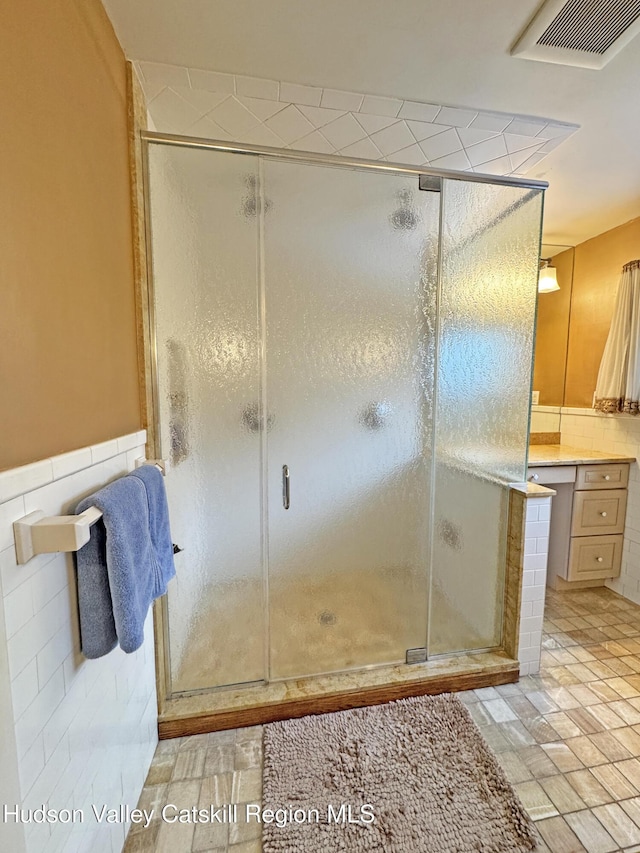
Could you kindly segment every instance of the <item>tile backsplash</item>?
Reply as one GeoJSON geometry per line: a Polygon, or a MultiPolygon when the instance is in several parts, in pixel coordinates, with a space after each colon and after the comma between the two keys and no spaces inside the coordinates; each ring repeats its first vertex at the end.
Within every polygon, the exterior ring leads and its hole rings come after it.
{"type": "Polygon", "coordinates": [[[80,498],[134,468],[136,459],[144,456],[146,435],[143,431],[19,468],[0,473],[0,593],[3,603],[0,625],[0,738],[7,764],[2,790],[2,801],[13,806],[83,809],[83,823],[2,824],[0,830],[11,838],[11,853],[81,853],[111,853],[122,850],[128,825],[97,823],[90,806],[135,807],[157,742],[157,723],[153,629],[151,612],[146,621],[144,646],[129,656],[118,648],[103,658],[87,661],[80,652],[74,566],[71,554],[43,554],[20,566],[16,564],[12,522],[37,508],[51,515],[70,513],[80,498]]]}
{"type": "Polygon", "coordinates": [[[548,432],[555,433],[560,431],[560,407],[549,406],[531,405],[531,414],[530,431],[533,433],[543,433],[548,432]]]}
{"type": "Polygon", "coordinates": [[[518,176],[525,175],[578,129],[577,125],[546,119],[393,98],[148,62],[134,63],[146,95],[151,127],[163,132],[248,144],[398,163],[413,166],[518,176]]]}

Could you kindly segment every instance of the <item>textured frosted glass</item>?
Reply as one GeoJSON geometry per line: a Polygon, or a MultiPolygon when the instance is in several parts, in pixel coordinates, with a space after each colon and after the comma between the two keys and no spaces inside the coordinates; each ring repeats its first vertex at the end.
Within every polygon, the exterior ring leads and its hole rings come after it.
{"type": "Polygon", "coordinates": [[[542,195],[540,191],[445,180],[443,190],[442,261],[439,308],[437,399],[435,442],[435,501],[429,646],[430,654],[498,646],[501,636],[508,482],[523,481],[525,474],[542,195]]]}
{"type": "Polygon", "coordinates": [[[265,676],[260,489],[260,387],[257,282],[258,229],[256,195],[257,159],[190,149],[150,145],[151,220],[162,454],[172,461],[166,481],[174,541],[185,550],[176,556],[177,577],[168,588],[168,624],[172,689],[177,692],[261,679],[265,676]]]}
{"type": "Polygon", "coordinates": [[[442,194],[419,191],[416,177],[285,162],[152,144],[150,148],[151,220],[162,454],[172,461],[167,483],[174,539],[185,550],[176,557],[178,577],[170,586],[167,609],[172,690],[181,692],[265,679],[289,678],[405,661],[406,650],[426,646],[431,655],[500,645],[508,482],[524,479],[542,194],[524,189],[445,181],[442,194]],[[290,507],[283,504],[283,465],[289,468],[290,507]],[[438,282],[438,226],[442,198],[441,270],[438,282]]]}
{"type": "Polygon", "coordinates": [[[268,432],[269,569],[271,677],[282,678],[405,660],[407,648],[424,647],[426,641],[429,493],[438,211],[439,195],[418,190],[417,178],[266,161],[264,236],[267,330],[267,402],[271,425],[268,432]],[[282,496],[282,465],[290,469],[290,509],[284,510],[282,496]]]}

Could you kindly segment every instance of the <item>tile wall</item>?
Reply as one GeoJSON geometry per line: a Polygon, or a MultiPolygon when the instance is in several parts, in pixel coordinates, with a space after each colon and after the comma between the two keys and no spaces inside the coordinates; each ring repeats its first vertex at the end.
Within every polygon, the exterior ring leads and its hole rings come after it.
{"type": "Polygon", "coordinates": [[[541,432],[558,432],[560,420],[560,407],[532,405],[531,410],[531,419],[530,430],[532,433],[541,432]]]}
{"type": "Polygon", "coordinates": [[[552,497],[527,497],[526,512],[522,591],[518,655],[521,676],[537,673],[540,669],[541,649],[545,598],[549,529],[552,497]]]}
{"type": "MultiPolygon", "coordinates": [[[[640,461],[640,418],[629,415],[608,415],[599,413],[591,409],[563,408],[561,416],[561,442],[576,447],[627,455],[640,461]]],[[[620,578],[606,581],[607,586],[635,603],[640,603],[640,469],[637,461],[630,466],[627,510],[621,570],[620,578]]]]}
{"type": "Polygon", "coordinates": [[[51,515],[70,513],[80,498],[134,468],[135,459],[145,456],[145,431],[0,473],[0,595],[3,605],[0,615],[0,745],[2,749],[2,801],[28,808],[47,807],[84,809],[84,823],[31,824],[23,826],[0,822],[0,849],[18,853],[120,853],[129,827],[126,823],[98,824],[92,815],[91,805],[114,807],[124,804],[135,808],[157,741],[157,723],[153,630],[151,613],[146,621],[144,646],[129,656],[117,649],[99,660],[85,660],[80,652],[73,555],[66,554],[41,554],[22,566],[16,564],[12,526],[13,521],[38,508],[51,515]]]}
{"type": "Polygon", "coordinates": [[[518,176],[526,174],[577,130],[579,126],[548,119],[385,97],[148,62],[134,63],[144,90],[150,118],[149,126],[163,132],[256,145],[392,162],[413,166],[518,176]]]}

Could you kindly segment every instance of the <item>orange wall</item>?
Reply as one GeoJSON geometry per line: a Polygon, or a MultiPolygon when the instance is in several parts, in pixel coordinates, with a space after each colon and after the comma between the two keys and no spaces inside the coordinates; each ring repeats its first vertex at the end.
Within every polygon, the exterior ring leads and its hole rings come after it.
{"type": "Polygon", "coordinates": [[[141,424],[138,389],[128,148],[125,59],[100,0],[0,0],[0,222],[0,470],[138,430],[141,424]]]}
{"type": "Polygon", "coordinates": [[[553,256],[553,264],[556,268],[560,290],[538,295],[536,339],[535,350],[533,389],[539,391],[539,404],[547,406],[561,406],[563,402],[571,296],[571,289],[574,255],[574,249],[572,248],[553,256]]]}
{"type": "Polygon", "coordinates": [[[564,406],[591,407],[597,375],[611,321],[614,303],[622,266],[627,262],[640,257],[640,217],[578,245],[575,250],[574,274],[570,317],[564,406]]]}

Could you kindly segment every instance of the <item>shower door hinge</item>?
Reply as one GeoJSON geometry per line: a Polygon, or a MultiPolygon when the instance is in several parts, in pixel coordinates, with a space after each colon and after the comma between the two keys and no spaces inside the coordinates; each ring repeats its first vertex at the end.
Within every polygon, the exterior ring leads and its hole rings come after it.
{"type": "Polygon", "coordinates": [[[425,647],[421,648],[414,648],[406,650],[406,663],[411,664],[422,663],[427,661],[427,651],[425,647]]]}
{"type": "Polygon", "coordinates": [[[419,189],[424,191],[437,192],[441,192],[442,182],[442,178],[438,176],[426,175],[419,175],[419,189]]]}

